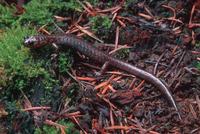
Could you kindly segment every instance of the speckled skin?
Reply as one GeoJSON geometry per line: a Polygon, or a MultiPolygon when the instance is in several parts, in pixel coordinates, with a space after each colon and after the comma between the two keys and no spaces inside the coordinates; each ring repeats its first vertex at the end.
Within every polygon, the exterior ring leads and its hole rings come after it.
{"type": "Polygon", "coordinates": [[[110,65],[116,68],[123,70],[136,76],[147,81],[148,82],[152,84],[160,90],[160,91],[165,97],[168,100],[169,104],[175,108],[178,113],[179,117],[180,117],[176,103],[171,94],[167,85],[163,83],[160,79],[149,73],[132,65],[120,60],[114,58],[98,50],[89,43],[73,35],[53,35],[49,36],[41,35],[35,35],[37,36],[32,36],[28,38],[26,38],[24,42],[25,46],[32,48],[38,48],[48,44],[55,43],[59,45],[61,45],[72,48],[78,51],[92,59],[101,63],[103,63],[108,62],[109,64],[110,65]]]}

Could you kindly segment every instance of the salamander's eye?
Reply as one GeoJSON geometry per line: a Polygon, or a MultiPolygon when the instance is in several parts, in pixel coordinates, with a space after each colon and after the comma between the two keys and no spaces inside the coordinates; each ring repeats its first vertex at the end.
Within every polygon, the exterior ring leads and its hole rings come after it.
{"type": "Polygon", "coordinates": [[[33,47],[34,44],[35,46],[36,41],[37,41],[35,37],[31,36],[29,37],[24,37],[24,45],[27,47],[33,47]]]}

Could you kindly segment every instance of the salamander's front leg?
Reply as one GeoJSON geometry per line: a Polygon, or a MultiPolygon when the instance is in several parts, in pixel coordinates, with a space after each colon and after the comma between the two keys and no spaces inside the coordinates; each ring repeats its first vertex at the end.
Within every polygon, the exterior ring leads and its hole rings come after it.
{"type": "Polygon", "coordinates": [[[101,68],[100,72],[95,73],[97,74],[95,75],[100,76],[103,74],[104,74],[107,69],[109,65],[109,61],[106,61],[101,68]]]}

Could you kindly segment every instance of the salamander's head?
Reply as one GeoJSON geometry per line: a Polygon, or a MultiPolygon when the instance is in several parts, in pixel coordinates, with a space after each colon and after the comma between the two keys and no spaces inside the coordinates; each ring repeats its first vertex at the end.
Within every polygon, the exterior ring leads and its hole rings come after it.
{"type": "Polygon", "coordinates": [[[37,42],[37,40],[35,36],[31,36],[29,37],[24,37],[24,46],[32,48],[33,47],[34,47],[37,42]]]}
{"type": "Polygon", "coordinates": [[[51,42],[48,36],[40,35],[34,35],[36,36],[32,36],[26,37],[24,39],[24,45],[25,47],[34,48],[38,48],[50,43],[51,43],[51,42]]]}

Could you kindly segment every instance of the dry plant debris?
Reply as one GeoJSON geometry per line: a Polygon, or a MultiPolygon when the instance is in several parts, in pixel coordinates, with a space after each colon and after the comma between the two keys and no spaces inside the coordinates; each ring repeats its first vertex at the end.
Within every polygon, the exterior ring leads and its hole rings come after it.
{"type": "MultiPolygon", "coordinates": [[[[200,63],[200,53],[199,44],[200,36],[199,31],[200,24],[199,11],[199,0],[194,1],[186,0],[185,2],[181,1],[166,0],[162,2],[160,1],[140,1],[127,2],[123,0],[112,2],[112,5],[108,7],[105,0],[101,0],[98,4],[94,5],[87,1],[78,1],[84,10],[75,18],[71,18],[67,16],[61,16],[55,15],[55,26],[61,33],[71,33],[87,39],[97,45],[99,49],[124,60],[126,60],[132,64],[154,74],[158,77],[164,79],[170,86],[171,91],[180,109],[182,120],[179,120],[174,110],[167,105],[161,95],[152,89],[156,87],[151,86],[143,80],[138,79],[134,76],[112,68],[107,69],[101,76],[97,75],[101,67],[83,55],[78,53],[79,61],[75,62],[73,67],[67,72],[67,76],[59,73],[56,74],[62,84],[62,95],[65,97],[68,90],[76,80],[80,88],[75,99],[74,105],[70,106],[68,100],[63,101],[58,112],[53,112],[49,106],[32,106],[31,102],[24,94],[24,106],[22,110],[31,113],[34,117],[34,122],[39,125],[41,122],[45,124],[59,128],[61,133],[65,134],[64,130],[67,126],[56,123],[57,119],[68,119],[75,123],[81,133],[119,133],[123,134],[128,133],[147,133],[151,134],[168,133],[191,133],[198,134],[200,131],[200,71],[200,65],[194,67],[194,63],[200,63]],[[97,17],[109,17],[112,26],[108,28],[110,34],[94,32],[91,24],[88,18],[97,17]],[[66,22],[70,26],[62,28],[57,25],[58,22],[66,22]]],[[[38,32],[49,35],[53,33],[44,26],[38,28],[38,32]]]]}

